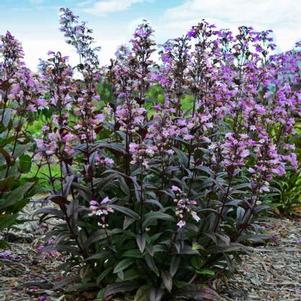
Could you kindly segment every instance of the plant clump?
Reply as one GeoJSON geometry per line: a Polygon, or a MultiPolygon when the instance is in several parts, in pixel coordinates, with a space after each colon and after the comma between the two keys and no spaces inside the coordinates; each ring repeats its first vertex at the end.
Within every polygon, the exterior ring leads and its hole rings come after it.
{"type": "Polygon", "coordinates": [[[64,269],[74,285],[74,275],[78,275],[74,289],[99,288],[98,300],[108,300],[115,294],[134,293],[136,300],[162,300],[185,299],[189,300],[218,299],[215,292],[201,285],[220,274],[233,272],[235,262],[248,243],[261,238],[255,222],[256,216],[268,209],[266,203],[273,191],[271,180],[297,168],[297,158],[289,139],[294,132],[295,118],[301,114],[299,51],[295,50],[280,54],[274,54],[275,47],[269,31],[258,32],[250,27],[240,26],[237,35],[228,30],[220,30],[203,20],[186,34],[157,47],[153,39],[153,28],[145,21],[137,27],[128,46],[121,46],[109,66],[101,67],[91,30],[68,9],[61,9],[60,25],[67,42],[75,47],[81,62],[73,68],[61,52],[49,52],[49,59],[41,62],[39,76],[33,75],[21,66],[2,65],[6,73],[17,66],[16,74],[23,73],[10,82],[11,97],[15,102],[28,96],[24,112],[31,111],[47,117],[36,140],[35,162],[49,168],[49,199],[57,206],[40,209],[41,218],[55,218],[61,221],[47,234],[47,239],[53,239],[55,249],[69,257],[64,269]],[[152,59],[155,51],[159,51],[159,62],[152,59]],[[51,169],[54,164],[58,167],[58,173],[52,174],[51,169]]]}

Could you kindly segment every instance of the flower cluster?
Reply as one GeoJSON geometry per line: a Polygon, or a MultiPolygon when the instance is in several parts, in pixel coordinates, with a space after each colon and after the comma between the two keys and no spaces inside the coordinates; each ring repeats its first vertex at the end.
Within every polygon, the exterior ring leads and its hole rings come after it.
{"type": "Polygon", "coordinates": [[[134,100],[130,101],[131,100],[127,101],[122,105],[117,106],[115,114],[116,118],[116,120],[120,125],[120,129],[124,131],[126,131],[130,133],[134,133],[138,131],[144,124],[146,114],[146,110],[142,107],[134,100]]]}
{"type": "Polygon", "coordinates": [[[197,214],[193,209],[197,206],[197,201],[188,199],[183,191],[177,186],[173,185],[171,189],[175,195],[177,197],[173,200],[176,205],[175,214],[178,220],[177,225],[180,228],[184,227],[186,224],[188,217],[191,216],[196,222],[200,222],[200,218],[197,214]]]}
{"type": "Polygon", "coordinates": [[[80,22],[78,16],[75,16],[71,10],[67,8],[60,8],[60,22],[61,26],[60,28],[64,35],[66,39],[67,43],[75,47],[79,55],[81,60],[87,66],[79,66],[79,68],[83,69],[83,67],[95,70],[99,67],[99,62],[97,54],[101,47],[92,47],[95,39],[90,35],[93,33],[92,29],[87,28],[85,22],[80,22]]]}
{"type": "Polygon", "coordinates": [[[133,164],[137,164],[135,163],[141,164],[146,168],[150,167],[148,163],[149,159],[153,158],[158,149],[155,145],[139,144],[134,143],[130,143],[129,147],[129,151],[132,156],[132,160],[131,163],[133,164]]]}
{"type": "Polygon", "coordinates": [[[47,108],[47,101],[42,97],[44,90],[44,88],[39,79],[37,75],[34,75],[27,67],[22,67],[15,72],[13,77],[10,81],[11,85],[10,90],[8,96],[8,101],[13,101],[18,103],[18,113],[21,115],[27,112],[36,112],[45,108],[47,108]]]}
{"type": "Polygon", "coordinates": [[[245,165],[246,164],[246,160],[247,158],[250,154],[249,148],[250,140],[247,134],[240,134],[240,136],[236,138],[234,133],[227,133],[225,136],[225,140],[222,144],[221,148],[222,148],[223,161],[222,162],[226,168],[232,168],[241,167],[245,165]]]}
{"type": "Polygon", "coordinates": [[[94,157],[95,161],[95,165],[97,166],[112,167],[114,164],[114,160],[108,157],[103,156],[99,154],[96,154],[95,159],[94,157]]]}
{"type": "Polygon", "coordinates": [[[106,229],[109,225],[108,224],[108,216],[109,214],[114,212],[114,210],[108,206],[111,204],[111,200],[107,197],[106,197],[101,201],[99,202],[95,200],[91,200],[90,203],[90,208],[89,206],[90,212],[91,210],[90,216],[97,216],[98,221],[98,225],[102,228],[106,229]]]}
{"type": "Polygon", "coordinates": [[[12,76],[15,71],[17,71],[20,66],[24,66],[24,62],[21,60],[24,58],[24,54],[23,49],[20,42],[8,31],[5,35],[0,36],[0,54],[3,59],[3,60],[0,65],[0,70],[1,70],[0,74],[7,80],[12,76]]]}

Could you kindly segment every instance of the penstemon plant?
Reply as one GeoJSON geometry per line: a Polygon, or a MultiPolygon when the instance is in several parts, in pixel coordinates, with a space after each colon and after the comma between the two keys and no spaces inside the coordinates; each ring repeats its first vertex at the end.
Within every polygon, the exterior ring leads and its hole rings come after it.
{"type": "MultiPolygon", "coordinates": [[[[34,147],[33,138],[28,134],[27,128],[33,116],[31,115],[39,110],[40,106],[44,106],[44,101],[41,97],[42,86],[39,80],[38,76],[34,75],[25,65],[23,61],[23,51],[21,45],[9,31],[5,35],[0,35],[0,230],[1,232],[16,224],[21,222],[18,214],[21,210],[29,201],[34,192],[34,187],[37,181],[36,176],[31,177],[27,175],[31,169],[34,147]]],[[[7,245],[6,240],[0,240],[0,248],[7,245]]]]}
{"type": "Polygon", "coordinates": [[[152,29],[146,21],[138,26],[128,46],[122,46],[109,66],[100,68],[97,52],[90,30],[68,9],[61,9],[61,28],[68,43],[75,46],[81,62],[73,68],[61,53],[50,52],[48,60],[41,63],[39,83],[42,87],[39,108],[51,112],[36,142],[37,146],[36,159],[49,167],[50,199],[58,206],[38,210],[43,218],[56,218],[62,220],[48,234],[47,239],[54,239],[56,249],[70,256],[65,268],[73,283],[76,275],[77,289],[91,287],[100,289],[98,300],[109,300],[114,294],[135,293],[135,300],[156,300],[190,299],[194,300],[219,299],[215,292],[201,285],[220,273],[232,272],[234,262],[244,250],[244,244],[259,238],[254,218],[267,207],[264,203],[270,191],[270,184],[275,176],[282,177],[288,169],[297,168],[297,159],[289,140],[294,131],[295,117],[301,115],[300,78],[294,74],[301,54],[297,51],[274,55],[274,46],[270,31],[258,32],[249,27],[239,27],[237,35],[227,30],[220,30],[203,20],[182,37],[167,42],[159,48],[159,61],[155,62],[152,55],[156,50],[152,29]],[[55,163],[59,168],[59,175],[53,175],[50,168],[55,163]]]}
{"type": "MultiPolygon", "coordinates": [[[[295,120],[294,132],[288,139],[290,145],[285,146],[297,155],[298,163],[296,161],[294,164],[296,168],[287,172],[284,177],[280,177],[273,180],[272,185],[276,193],[269,199],[269,203],[272,207],[277,209],[281,214],[292,215],[299,214],[300,202],[301,200],[300,171],[300,116],[294,112],[291,113],[295,120]]],[[[278,57],[283,63],[282,71],[279,80],[288,79],[291,83],[290,88],[295,91],[300,91],[300,77],[301,73],[298,52],[299,50],[292,50],[278,57]]]]}

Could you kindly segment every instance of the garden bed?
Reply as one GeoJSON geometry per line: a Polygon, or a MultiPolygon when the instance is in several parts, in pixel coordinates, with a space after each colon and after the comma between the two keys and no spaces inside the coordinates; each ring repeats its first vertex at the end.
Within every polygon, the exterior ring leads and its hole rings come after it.
{"type": "Polygon", "coordinates": [[[146,20],[137,26],[128,46],[120,46],[109,66],[103,66],[91,29],[67,8],[61,8],[59,23],[66,42],[74,47],[79,57],[78,65],[71,65],[64,53],[49,51],[47,60],[41,60],[37,74],[25,68],[22,44],[9,32],[0,37],[0,232],[0,246],[10,246],[10,250],[0,251],[2,300],[75,301],[96,300],[126,300],[135,294],[135,301],[206,300],[220,300],[217,291],[227,300],[298,300],[300,295],[299,276],[300,230],[298,221],[266,218],[273,207],[285,214],[299,206],[301,191],[300,146],[301,86],[301,58],[300,43],[290,51],[276,54],[271,30],[257,32],[252,27],[240,26],[237,32],[221,29],[203,20],[182,36],[158,46],[154,39],[154,30],[146,20]],[[225,280],[236,267],[239,272],[230,280],[225,280]],[[237,260],[243,255],[243,264],[237,260]],[[70,295],[71,290],[79,295],[70,295]]]}
{"type": "MultiPolygon", "coordinates": [[[[301,220],[277,219],[267,221],[263,225],[270,234],[274,235],[275,241],[266,245],[249,248],[252,253],[243,257],[243,263],[238,272],[234,277],[225,283],[216,285],[220,289],[223,300],[296,300],[300,300],[301,294],[301,220]]],[[[0,301],[4,301],[63,300],[68,300],[63,295],[62,291],[54,289],[56,282],[63,278],[57,268],[63,261],[62,256],[47,256],[36,249],[39,244],[39,234],[35,237],[30,237],[26,239],[20,237],[10,237],[17,240],[11,244],[11,254],[8,259],[3,260],[0,276],[0,301]]],[[[94,293],[85,293],[77,300],[94,300],[94,293]]]]}
{"type": "Polygon", "coordinates": [[[223,293],[225,300],[301,300],[301,294],[301,224],[300,220],[277,219],[266,225],[270,232],[275,235],[276,241],[263,246],[251,248],[252,255],[243,257],[243,263],[235,277],[228,282],[223,293]]]}

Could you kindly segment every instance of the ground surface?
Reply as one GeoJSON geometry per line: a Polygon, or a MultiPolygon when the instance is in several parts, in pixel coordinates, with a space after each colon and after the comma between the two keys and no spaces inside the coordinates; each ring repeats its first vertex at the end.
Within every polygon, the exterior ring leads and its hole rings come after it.
{"type": "Polygon", "coordinates": [[[268,223],[266,226],[271,234],[275,235],[276,242],[267,245],[254,248],[250,248],[252,255],[243,257],[243,263],[235,277],[229,281],[223,294],[224,300],[251,301],[282,301],[286,300],[295,301],[301,301],[301,220],[276,219],[268,223]]]}
{"type": "MultiPolygon", "coordinates": [[[[236,275],[220,288],[222,297],[222,300],[270,301],[275,300],[281,301],[288,300],[301,301],[301,220],[276,219],[266,222],[264,225],[270,233],[277,237],[276,241],[267,245],[250,248],[251,254],[244,256],[242,265],[236,275]]],[[[93,300],[94,296],[88,293],[80,297],[67,298],[53,288],[55,283],[62,278],[57,268],[63,261],[62,257],[55,254],[47,256],[39,251],[39,240],[34,237],[27,237],[27,239],[11,236],[11,252],[2,253],[0,261],[3,263],[0,266],[0,301],[62,301],[67,300],[78,301],[93,300]]]]}

